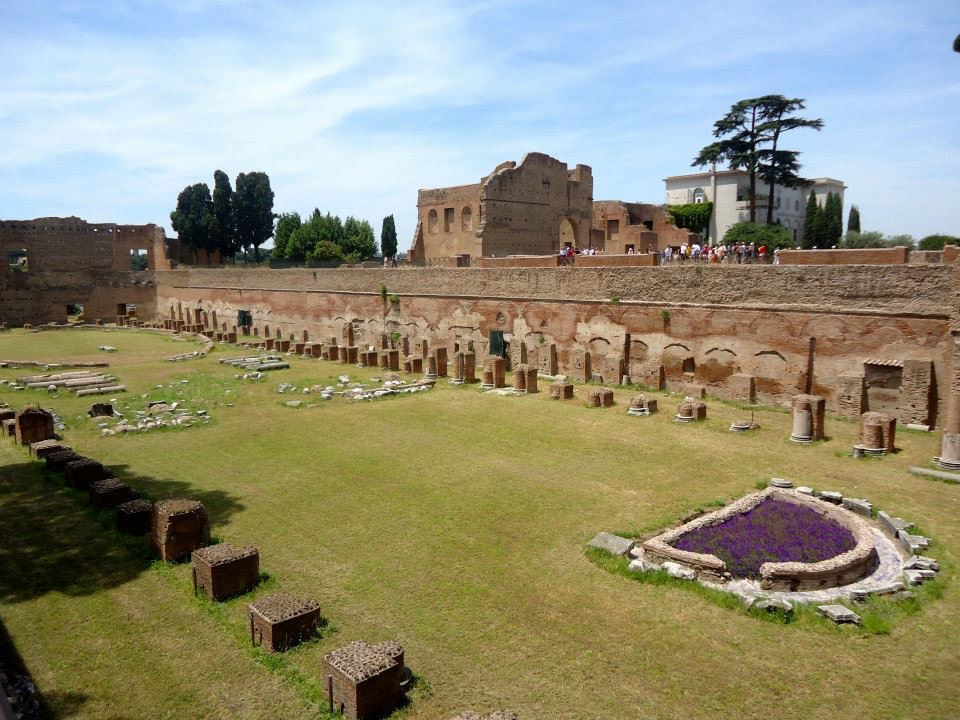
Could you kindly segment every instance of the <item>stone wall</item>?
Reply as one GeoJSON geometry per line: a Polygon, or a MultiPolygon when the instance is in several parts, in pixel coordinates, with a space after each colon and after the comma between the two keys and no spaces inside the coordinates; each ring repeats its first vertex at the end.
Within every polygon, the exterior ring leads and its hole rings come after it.
{"type": "Polygon", "coordinates": [[[907,263],[911,254],[909,249],[905,247],[896,247],[892,248],[836,249],[801,250],[780,250],[780,265],[845,265],[856,264],[879,265],[907,263]]]}
{"type": "Polygon", "coordinates": [[[910,364],[909,381],[897,397],[906,421],[923,417],[922,398],[930,397],[926,413],[933,425],[946,408],[939,388],[949,387],[951,340],[948,330],[955,300],[950,267],[939,265],[830,267],[717,266],[628,268],[428,268],[305,270],[189,270],[158,273],[157,308],[163,317],[188,309],[214,310],[222,321],[235,325],[237,310],[249,310],[260,335],[320,338],[339,336],[345,323],[353,323],[358,344],[375,344],[386,332],[453,348],[469,340],[483,359],[490,331],[501,330],[514,348],[521,342],[527,347],[528,363],[537,364],[539,347],[555,349],[559,372],[571,372],[578,357],[589,354],[594,374],[602,371],[611,355],[623,359],[624,371],[636,380],[665,377],[667,385],[677,388],[691,382],[703,384],[713,393],[735,397],[746,376],[753,377],[759,400],[787,404],[794,393],[809,391],[825,397],[831,410],[841,409],[845,375],[864,375],[866,362],[880,358],[910,364]],[[382,303],[380,286],[401,297],[398,305],[382,303]],[[930,372],[913,371],[929,362],[930,372]]]}

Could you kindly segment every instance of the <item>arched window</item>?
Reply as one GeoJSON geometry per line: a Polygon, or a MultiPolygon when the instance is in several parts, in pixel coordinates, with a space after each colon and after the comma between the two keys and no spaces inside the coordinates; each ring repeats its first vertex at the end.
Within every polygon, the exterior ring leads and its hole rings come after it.
{"type": "Polygon", "coordinates": [[[437,212],[434,208],[428,212],[428,232],[431,234],[436,234],[439,229],[439,217],[437,212]]]}
{"type": "Polygon", "coordinates": [[[472,211],[470,206],[465,206],[461,212],[461,224],[462,230],[467,231],[472,230],[472,211]]]}
{"type": "Polygon", "coordinates": [[[706,202],[706,198],[705,191],[701,188],[696,188],[693,193],[693,202],[697,204],[701,204],[706,202]]]}

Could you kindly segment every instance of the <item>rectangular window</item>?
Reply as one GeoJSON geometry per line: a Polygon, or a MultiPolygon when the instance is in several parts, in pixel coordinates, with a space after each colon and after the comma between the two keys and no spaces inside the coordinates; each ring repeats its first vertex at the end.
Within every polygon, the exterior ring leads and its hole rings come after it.
{"type": "Polygon", "coordinates": [[[450,232],[454,226],[455,220],[455,212],[454,208],[444,208],[444,232],[450,232]]]}

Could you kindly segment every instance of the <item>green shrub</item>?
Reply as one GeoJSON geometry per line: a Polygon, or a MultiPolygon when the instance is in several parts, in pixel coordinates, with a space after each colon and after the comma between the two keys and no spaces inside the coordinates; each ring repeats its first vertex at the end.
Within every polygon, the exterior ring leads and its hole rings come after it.
{"type": "Polygon", "coordinates": [[[785,228],[779,225],[769,225],[758,223],[740,222],[730,227],[723,237],[722,243],[726,245],[741,244],[748,244],[753,243],[757,248],[764,244],[771,251],[777,248],[790,248],[795,247],[796,243],[791,233],[785,228]]]}

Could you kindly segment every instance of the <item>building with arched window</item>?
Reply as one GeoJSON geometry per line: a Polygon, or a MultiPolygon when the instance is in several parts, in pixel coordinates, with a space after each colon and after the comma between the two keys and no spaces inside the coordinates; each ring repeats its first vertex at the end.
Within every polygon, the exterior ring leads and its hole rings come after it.
{"type": "Polygon", "coordinates": [[[418,190],[418,221],[409,257],[413,262],[432,264],[467,264],[470,257],[503,257],[509,255],[537,255],[556,254],[564,245],[589,246],[593,211],[593,180],[590,166],[581,165],[569,170],[568,165],[543,153],[527,153],[519,164],[513,161],[503,162],[477,184],[418,190]]]}
{"type": "MultiPolygon", "coordinates": [[[[741,170],[713,170],[705,172],[665,177],[667,205],[712,202],[714,206],[710,222],[709,237],[713,243],[721,242],[726,231],[734,224],[749,220],[749,173],[741,170]]],[[[773,202],[773,220],[788,229],[799,243],[803,233],[807,199],[812,188],[821,206],[829,192],[840,195],[842,200],[846,187],[842,181],[825,177],[811,179],[811,186],[792,188],[775,185],[772,200],[768,186],[758,179],[756,190],[756,221],[762,223],[766,221],[768,203],[773,202]]]]}

